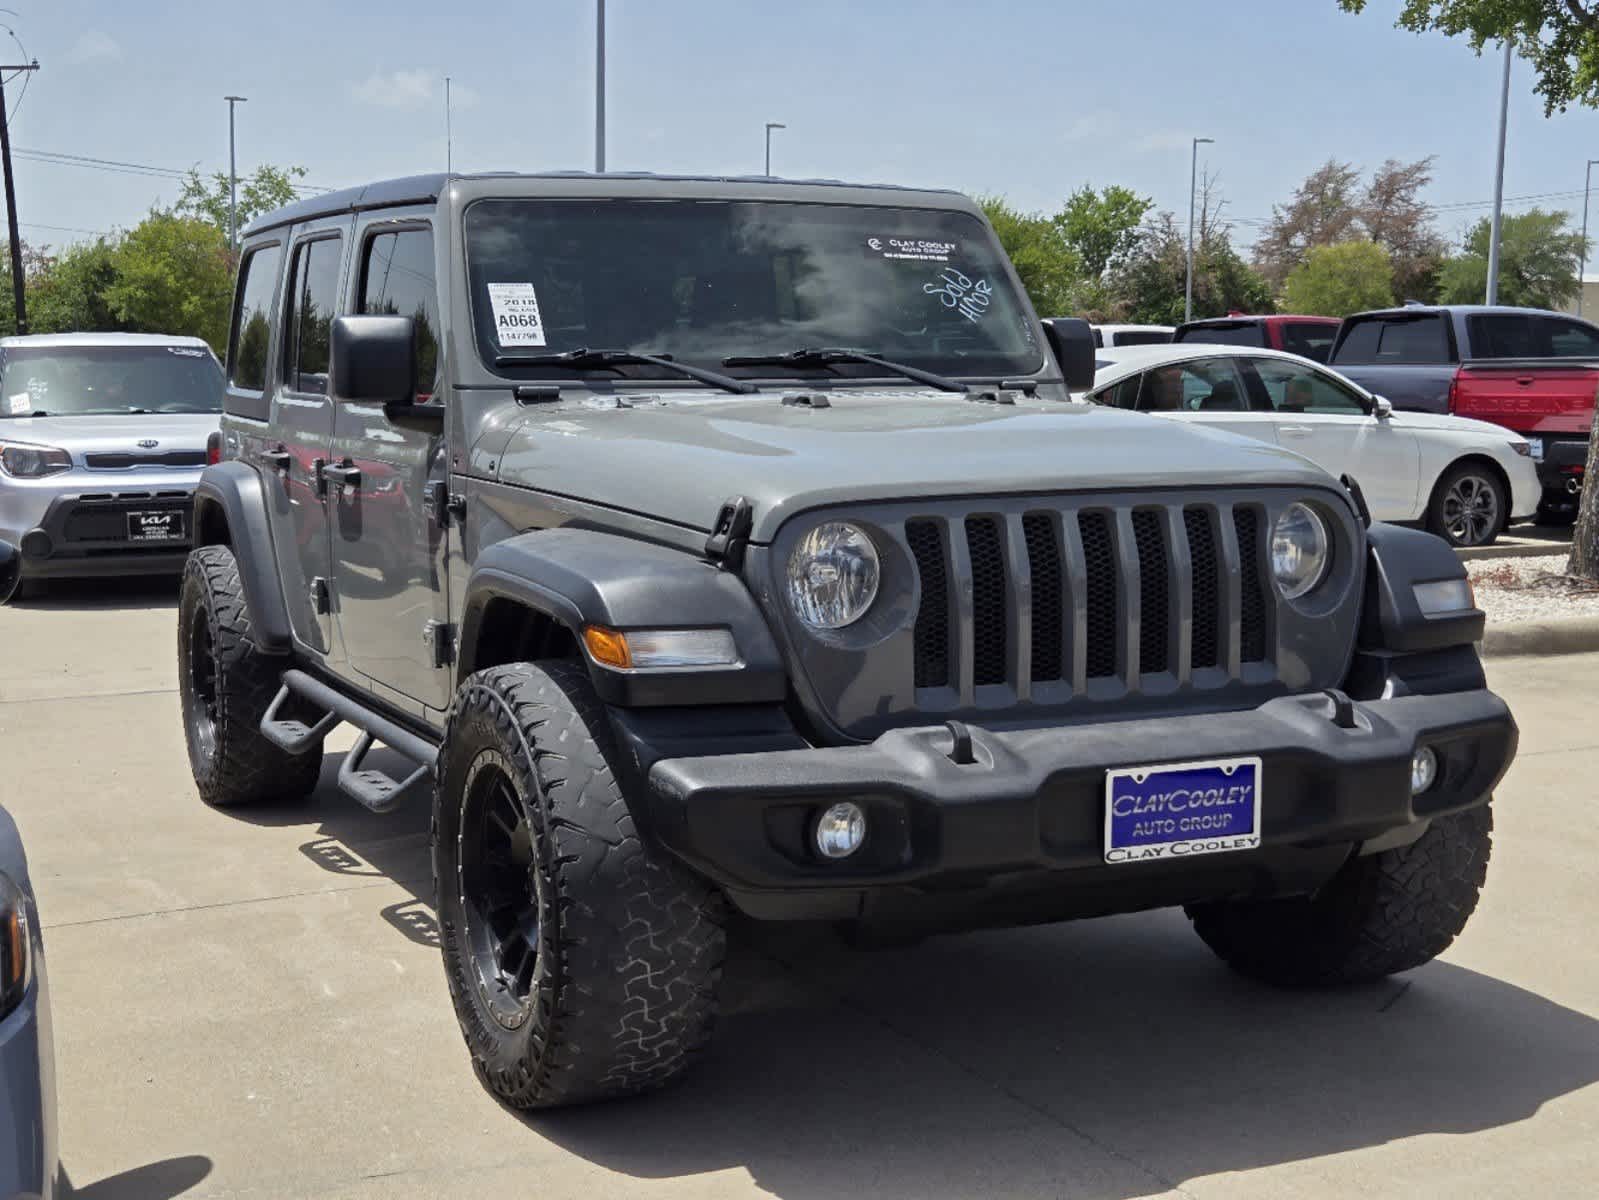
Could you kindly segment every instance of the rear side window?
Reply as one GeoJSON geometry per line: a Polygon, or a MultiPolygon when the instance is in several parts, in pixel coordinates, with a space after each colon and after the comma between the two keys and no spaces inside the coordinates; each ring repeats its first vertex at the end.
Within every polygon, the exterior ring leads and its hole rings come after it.
{"type": "Polygon", "coordinates": [[[1215,358],[1154,368],[1144,375],[1138,408],[1142,411],[1169,412],[1233,412],[1248,411],[1244,390],[1230,359],[1215,358]]]}
{"type": "Polygon", "coordinates": [[[334,237],[301,243],[295,250],[291,283],[284,323],[285,362],[285,382],[289,390],[310,395],[326,394],[330,351],[331,324],[337,308],[337,292],[341,258],[341,239],[334,237]]]}
{"type": "Polygon", "coordinates": [[[1599,357],[1599,328],[1574,320],[1543,318],[1543,322],[1548,334],[1548,353],[1554,357],[1599,357]]]}
{"type": "Polygon", "coordinates": [[[1529,358],[1546,356],[1548,351],[1541,338],[1542,321],[1527,314],[1503,313],[1472,315],[1468,320],[1468,326],[1471,336],[1471,353],[1474,358],[1529,358]]]}
{"type": "Polygon", "coordinates": [[[361,266],[360,311],[366,314],[407,316],[414,320],[417,358],[417,402],[428,402],[436,390],[439,321],[432,232],[428,229],[407,229],[376,234],[367,241],[361,266]]]}
{"type": "Polygon", "coordinates": [[[1125,330],[1114,333],[1114,340],[1116,347],[1158,344],[1165,344],[1171,342],[1173,334],[1163,331],[1135,330],[1125,330]]]}
{"type": "Polygon", "coordinates": [[[1411,364],[1442,363],[1450,361],[1447,333],[1442,315],[1375,318],[1353,322],[1335,358],[1338,363],[1387,364],[1411,364]]]}
{"type": "Polygon", "coordinates": [[[1320,362],[1326,362],[1339,327],[1331,323],[1299,322],[1285,322],[1282,329],[1284,350],[1320,362]]]}
{"type": "MultiPolygon", "coordinates": [[[[277,281],[282,249],[277,243],[250,250],[241,263],[234,320],[228,355],[228,383],[231,388],[262,393],[266,385],[270,331],[270,312],[277,281]]],[[[232,403],[226,406],[234,412],[232,403]]]]}
{"type": "Polygon", "coordinates": [[[1176,342],[1232,345],[1236,346],[1261,347],[1265,346],[1263,326],[1253,322],[1239,322],[1230,324],[1195,326],[1179,330],[1172,340],[1176,342]]]}

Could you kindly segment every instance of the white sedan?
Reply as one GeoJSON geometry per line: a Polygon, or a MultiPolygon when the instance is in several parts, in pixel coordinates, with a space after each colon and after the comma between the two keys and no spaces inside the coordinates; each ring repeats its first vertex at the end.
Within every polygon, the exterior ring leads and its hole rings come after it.
{"type": "Polygon", "coordinates": [[[1527,440],[1499,426],[1465,418],[1393,410],[1390,404],[1333,371],[1297,356],[1271,350],[1184,344],[1104,349],[1089,400],[1180,421],[1191,421],[1278,444],[1302,454],[1336,476],[1347,475],[1358,484],[1376,521],[1417,521],[1459,547],[1490,544],[1511,521],[1534,514],[1541,492],[1527,440]]]}

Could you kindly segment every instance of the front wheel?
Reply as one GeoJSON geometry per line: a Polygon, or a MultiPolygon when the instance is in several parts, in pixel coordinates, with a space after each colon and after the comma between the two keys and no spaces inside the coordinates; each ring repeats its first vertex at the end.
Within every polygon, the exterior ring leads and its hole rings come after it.
{"type": "Polygon", "coordinates": [[[582,664],[553,661],[491,668],[467,678],[456,695],[447,726],[435,796],[432,850],[445,971],[456,1012],[477,1073],[493,1093],[514,1108],[546,1108],[631,1094],[659,1087],[682,1074],[710,1039],[725,945],[720,893],[642,841],[624,795],[625,778],[606,718],[582,664]]]}
{"type": "Polygon", "coordinates": [[[1443,475],[1434,489],[1427,512],[1426,523],[1428,529],[1457,547],[1485,546],[1494,542],[1509,522],[1509,499],[1505,485],[1489,467],[1475,463],[1465,463],[1453,467],[1443,475]]]}
{"type": "Polygon", "coordinates": [[[1492,810],[1487,805],[1434,820],[1423,835],[1409,845],[1353,859],[1314,897],[1192,905],[1186,910],[1198,934],[1215,953],[1241,974],[1272,984],[1301,987],[1369,982],[1425,964],[1446,949],[1463,929],[1478,902],[1491,850],[1492,810]]]}

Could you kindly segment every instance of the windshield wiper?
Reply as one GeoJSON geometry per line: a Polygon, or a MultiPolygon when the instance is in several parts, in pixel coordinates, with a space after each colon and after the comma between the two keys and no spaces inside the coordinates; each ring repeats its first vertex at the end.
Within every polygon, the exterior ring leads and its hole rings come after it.
{"type": "Polygon", "coordinates": [[[696,380],[739,394],[755,393],[758,389],[754,385],[713,371],[678,362],[668,356],[614,349],[598,349],[585,347],[557,352],[503,354],[496,356],[495,363],[499,366],[566,366],[578,369],[640,364],[659,366],[696,380]]]}
{"type": "Polygon", "coordinates": [[[918,368],[884,359],[863,350],[841,347],[804,348],[781,354],[730,356],[722,359],[722,365],[730,367],[778,366],[827,366],[838,363],[862,363],[876,366],[943,391],[962,393],[970,391],[968,386],[954,379],[918,368]]]}

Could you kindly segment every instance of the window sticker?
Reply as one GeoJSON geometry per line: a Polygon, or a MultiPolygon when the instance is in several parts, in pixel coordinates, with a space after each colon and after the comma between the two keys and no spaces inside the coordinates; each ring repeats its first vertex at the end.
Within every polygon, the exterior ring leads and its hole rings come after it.
{"type": "Polygon", "coordinates": [[[191,358],[201,358],[205,357],[206,352],[197,348],[173,346],[168,346],[166,349],[168,353],[177,356],[191,358]]]}
{"type": "Polygon", "coordinates": [[[8,398],[8,410],[10,414],[15,415],[28,413],[33,409],[32,396],[28,391],[11,394],[8,398]]]}
{"type": "Polygon", "coordinates": [[[868,237],[866,241],[867,249],[885,259],[926,261],[946,263],[957,248],[957,243],[917,239],[868,237]]]}
{"type": "Polygon", "coordinates": [[[975,281],[954,267],[946,267],[934,282],[922,285],[925,293],[938,297],[944,307],[954,309],[969,321],[975,323],[986,315],[993,297],[991,284],[985,279],[975,281]]]}
{"type": "Polygon", "coordinates": [[[538,301],[533,283],[487,283],[497,341],[501,347],[546,346],[546,339],[538,301]]]}

